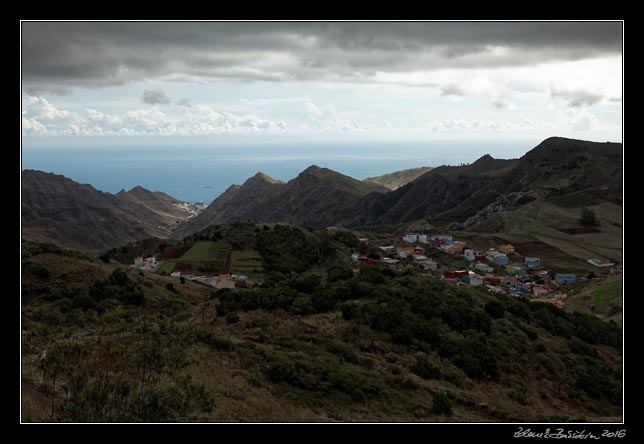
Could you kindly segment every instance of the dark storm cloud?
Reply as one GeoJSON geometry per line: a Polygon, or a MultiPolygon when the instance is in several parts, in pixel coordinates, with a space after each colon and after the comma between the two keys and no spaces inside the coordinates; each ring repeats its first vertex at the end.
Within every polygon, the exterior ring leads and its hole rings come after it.
{"type": "Polygon", "coordinates": [[[604,97],[603,95],[590,91],[581,89],[573,90],[563,90],[551,89],[550,93],[552,98],[561,99],[567,102],[570,107],[579,107],[585,105],[593,105],[601,101],[604,97]]]}
{"type": "Polygon", "coordinates": [[[154,105],[159,104],[169,104],[170,100],[162,89],[157,89],[149,90],[145,89],[142,96],[142,101],[145,103],[154,105]]]}
{"type": "Polygon", "coordinates": [[[443,23],[229,23],[143,23],[23,22],[22,27],[22,75],[26,88],[54,91],[76,86],[94,87],[121,84],[146,79],[167,77],[188,80],[196,77],[208,79],[229,78],[240,80],[357,80],[380,72],[404,72],[445,68],[472,68],[528,65],[558,60],[575,60],[622,52],[622,24],[617,22],[585,23],[443,23]],[[494,51],[494,47],[505,47],[504,51],[494,51]]]}

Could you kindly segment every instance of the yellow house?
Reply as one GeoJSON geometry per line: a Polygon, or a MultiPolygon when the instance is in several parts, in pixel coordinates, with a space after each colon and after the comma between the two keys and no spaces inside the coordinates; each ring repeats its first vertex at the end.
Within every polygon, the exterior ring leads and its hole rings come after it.
{"type": "Polygon", "coordinates": [[[515,250],[513,246],[514,245],[508,244],[504,245],[502,245],[498,247],[498,251],[499,251],[507,255],[508,254],[513,253],[515,250]]]}

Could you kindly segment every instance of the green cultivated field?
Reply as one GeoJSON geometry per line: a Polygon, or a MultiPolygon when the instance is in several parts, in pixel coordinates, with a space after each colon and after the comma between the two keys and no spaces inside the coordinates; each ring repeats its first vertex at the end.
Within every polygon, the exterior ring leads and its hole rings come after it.
{"type": "Polygon", "coordinates": [[[213,261],[216,259],[217,253],[221,246],[219,243],[210,241],[198,241],[183,255],[178,260],[182,262],[204,262],[213,261]]]}
{"type": "Polygon", "coordinates": [[[198,241],[187,251],[179,258],[166,261],[159,269],[157,273],[164,274],[170,274],[176,269],[185,272],[221,272],[226,261],[227,250],[223,248],[220,243],[209,241],[198,241]]]}
{"type": "Polygon", "coordinates": [[[173,270],[176,264],[176,260],[171,260],[164,262],[161,266],[157,271],[157,273],[164,274],[170,274],[173,270]]]}

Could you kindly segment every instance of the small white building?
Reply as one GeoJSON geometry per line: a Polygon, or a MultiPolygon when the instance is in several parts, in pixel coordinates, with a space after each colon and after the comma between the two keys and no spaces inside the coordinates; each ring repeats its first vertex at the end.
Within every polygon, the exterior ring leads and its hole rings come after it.
{"type": "Polygon", "coordinates": [[[405,242],[409,243],[413,243],[418,241],[418,234],[405,234],[402,240],[405,242]]]}
{"type": "Polygon", "coordinates": [[[420,265],[424,267],[425,269],[434,270],[434,271],[437,270],[438,266],[438,263],[432,260],[428,260],[420,263],[420,265]]]}
{"type": "Polygon", "coordinates": [[[179,271],[174,271],[176,272],[172,272],[170,276],[173,277],[179,277],[181,276],[181,272],[179,271]]]}
{"type": "Polygon", "coordinates": [[[483,272],[489,273],[493,272],[493,268],[488,265],[484,263],[478,262],[474,267],[474,268],[483,272]]]}
{"type": "Polygon", "coordinates": [[[469,276],[469,280],[470,286],[481,286],[483,283],[483,277],[477,274],[472,274],[469,276]]]}
{"type": "Polygon", "coordinates": [[[423,243],[427,244],[428,242],[428,236],[425,234],[419,234],[417,237],[417,241],[423,243]]]}
{"type": "Polygon", "coordinates": [[[593,259],[588,259],[587,262],[597,267],[608,267],[616,265],[614,264],[616,263],[609,261],[611,260],[593,259]]]}
{"type": "Polygon", "coordinates": [[[496,293],[503,293],[503,289],[499,287],[491,285],[486,285],[486,286],[489,290],[490,291],[496,293]]]}
{"type": "Polygon", "coordinates": [[[473,261],[475,260],[475,251],[471,249],[465,249],[463,253],[466,260],[473,261]]]}
{"type": "Polygon", "coordinates": [[[381,250],[385,252],[392,251],[393,251],[395,247],[392,245],[388,245],[390,246],[383,246],[377,247],[381,250]]]}

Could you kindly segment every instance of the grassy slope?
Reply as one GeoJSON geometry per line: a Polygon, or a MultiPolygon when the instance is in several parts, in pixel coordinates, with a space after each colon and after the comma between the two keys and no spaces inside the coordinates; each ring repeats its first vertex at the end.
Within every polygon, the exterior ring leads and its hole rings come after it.
{"type": "Polygon", "coordinates": [[[541,200],[539,200],[510,211],[499,213],[496,217],[502,218],[505,226],[504,232],[495,235],[511,242],[519,242],[533,240],[538,240],[553,246],[576,258],[581,259],[574,264],[589,271],[595,268],[584,262],[588,258],[606,258],[621,261],[622,235],[622,229],[611,224],[614,222],[621,224],[621,207],[608,203],[597,205],[591,207],[596,213],[601,224],[599,233],[576,235],[567,235],[556,228],[568,228],[580,226],[577,221],[579,209],[559,207],[541,200]]]}
{"type": "Polygon", "coordinates": [[[368,177],[363,181],[373,182],[384,186],[390,189],[396,189],[415,179],[421,175],[431,170],[433,167],[418,167],[420,168],[415,168],[398,171],[374,177],[368,177]]]}
{"type": "Polygon", "coordinates": [[[614,320],[621,323],[622,315],[623,278],[620,274],[599,280],[595,280],[576,294],[570,296],[567,304],[570,311],[590,311],[608,320],[614,320]]]}
{"type": "Polygon", "coordinates": [[[221,246],[219,243],[210,241],[198,241],[193,245],[191,249],[187,251],[184,255],[180,257],[179,261],[190,262],[203,262],[212,261],[216,259],[217,253],[221,246]]]}

